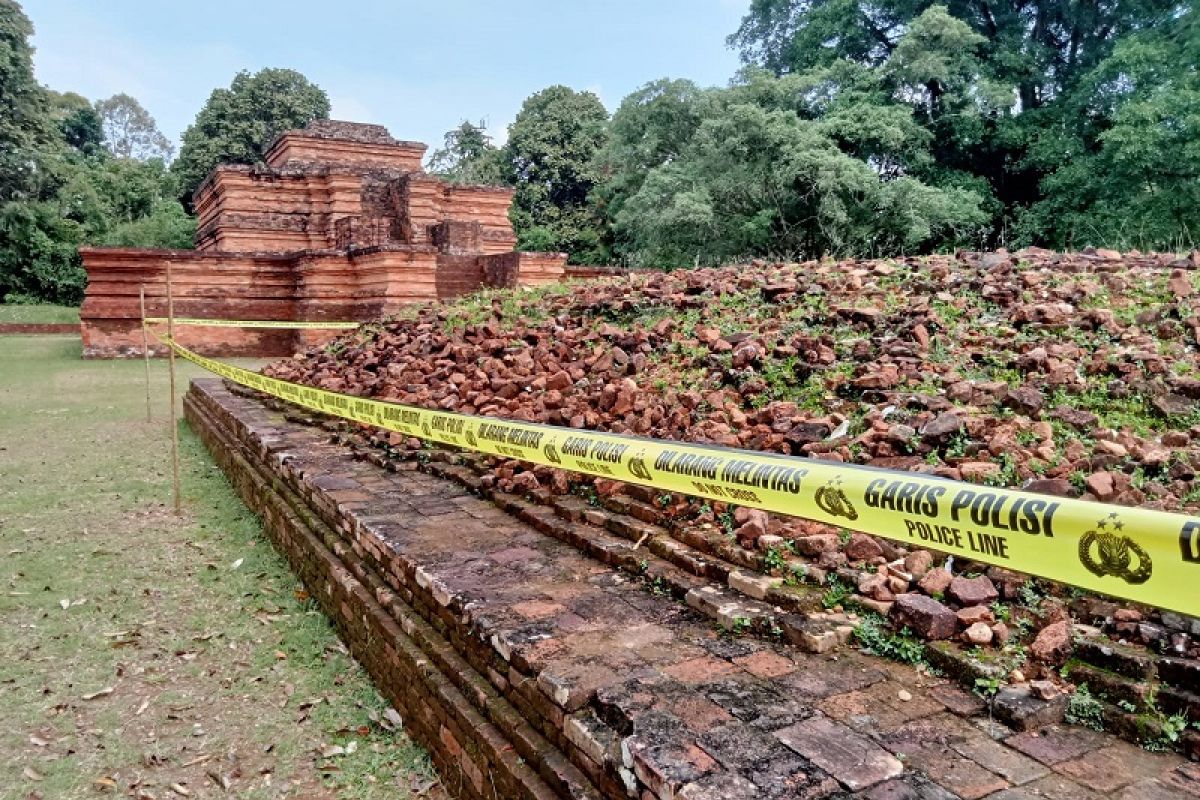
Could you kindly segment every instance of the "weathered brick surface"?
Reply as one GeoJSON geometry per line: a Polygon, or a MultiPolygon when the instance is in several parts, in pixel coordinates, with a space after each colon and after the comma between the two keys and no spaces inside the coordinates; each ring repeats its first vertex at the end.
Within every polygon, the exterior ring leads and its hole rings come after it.
{"type": "MultiPolygon", "coordinates": [[[[1105,736],[1059,748],[1062,759],[1024,739],[996,742],[985,728],[943,710],[911,670],[849,652],[833,658],[808,654],[754,637],[727,638],[715,629],[712,620],[592,553],[603,552],[589,535],[569,536],[568,529],[582,527],[539,505],[534,524],[517,519],[464,487],[393,462],[390,472],[331,440],[321,428],[289,423],[263,405],[210,380],[195,382],[185,404],[190,420],[352,649],[431,753],[452,791],[463,797],[731,797],[982,797],[1001,791],[1018,798],[1025,787],[1103,783],[1105,792],[1127,792],[1141,785],[1185,797],[1179,758],[1121,751],[1122,769],[1090,770],[1114,742],[1105,736]]],[[[608,549],[643,557],[630,540],[612,536],[608,549]]]]}
{"type": "Polygon", "coordinates": [[[79,334],[80,328],[79,324],[65,323],[0,323],[0,335],[24,335],[35,334],[39,335],[52,334],[79,334]]]}

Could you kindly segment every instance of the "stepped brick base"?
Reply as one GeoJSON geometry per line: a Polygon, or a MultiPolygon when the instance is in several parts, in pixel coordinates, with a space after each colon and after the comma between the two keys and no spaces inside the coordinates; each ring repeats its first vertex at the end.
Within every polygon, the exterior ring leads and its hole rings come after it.
{"type": "MultiPolygon", "coordinates": [[[[1070,728],[1015,734],[979,716],[984,705],[944,681],[921,677],[911,669],[846,651],[834,657],[803,653],[783,644],[720,632],[709,617],[570,543],[570,530],[521,522],[462,486],[412,469],[384,470],[292,412],[285,416],[211,379],[194,382],[184,404],[188,419],[354,653],[403,716],[409,733],[428,748],[450,792],[465,798],[615,798],[707,800],[753,798],[1092,798],[1188,797],[1200,790],[1200,772],[1173,755],[1151,755],[1111,737],[1070,728]]],[[[633,554],[635,542],[591,539],[589,545],[633,554]]]]}
{"type": "Polygon", "coordinates": [[[0,335],[80,335],[80,325],[76,323],[0,323],[0,335]]]}

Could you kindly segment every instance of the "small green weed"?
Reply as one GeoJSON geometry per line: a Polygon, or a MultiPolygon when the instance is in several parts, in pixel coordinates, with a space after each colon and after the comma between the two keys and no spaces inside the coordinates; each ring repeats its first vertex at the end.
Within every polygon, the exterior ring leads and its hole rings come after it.
{"type": "Polygon", "coordinates": [[[845,607],[847,601],[853,594],[852,590],[847,586],[836,576],[831,576],[828,581],[828,587],[822,597],[822,604],[824,608],[829,609],[839,606],[845,607]]]}
{"type": "Polygon", "coordinates": [[[1065,718],[1068,722],[1099,731],[1104,730],[1103,709],[1102,702],[1092,695],[1087,684],[1080,684],[1068,702],[1065,718]]]}
{"type": "Polygon", "coordinates": [[[864,650],[870,653],[904,663],[917,665],[925,662],[925,646],[907,627],[897,633],[890,630],[882,617],[873,614],[866,616],[854,630],[854,636],[864,650]]]}

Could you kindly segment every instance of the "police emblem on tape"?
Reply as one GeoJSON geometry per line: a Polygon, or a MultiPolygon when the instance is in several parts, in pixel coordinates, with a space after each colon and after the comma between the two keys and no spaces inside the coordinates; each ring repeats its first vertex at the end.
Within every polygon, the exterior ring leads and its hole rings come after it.
{"type": "Polygon", "coordinates": [[[843,517],[852,521],[857,519],[858,515],[856,510],[841,488],[842,481],[840,477],[831,480],[816,490],[814,499],[817,506],[828,514],[835,517],[843,517]]]}
{"type": "Polygon", "coordinates": [[[645,451],[643,450],[637,453],[630,461],[628,466],[629,470],[635,477],[645,481],[652,481],[653,477],[646,465],[645,460],[645,451]]]}
{"type": "Polygon", "coordinates": [[[1113,512],[1098,522],[1095,530],[1089,530],[1080,538],[1078,552],[1080,561],[1087,570],[1098,577],[1114,576],[1134,585],[1145,583],[1151,576],[1153,565],[1149,553],[1129,537],[1120,533],[1124,526],[1117,513],[1113,512]]]}

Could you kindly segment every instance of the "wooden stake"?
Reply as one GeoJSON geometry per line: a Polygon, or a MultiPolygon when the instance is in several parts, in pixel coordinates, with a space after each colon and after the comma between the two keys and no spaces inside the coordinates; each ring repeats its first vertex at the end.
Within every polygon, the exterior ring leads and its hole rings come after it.
{"type": "Polygon", "coordinates": [[[151,389],[150,354],[148,336],[146,325],[146,313],[144,283],[140,288],[141,325],[145,370],[146,416],[147,423],[152,420],[151,397],[151,389]]]}
{"type": "Polygon", "coordinates": [[[176,407],[176,378],[174,340],[174,312],[172,282],[172,262],[168,260],[166,264],[166,284],[168,308],[168,328],[170,420],[172,443],[172,458],[174,511],[177,516],[182,516],[182,509],[178,430],[176,407]]]}

